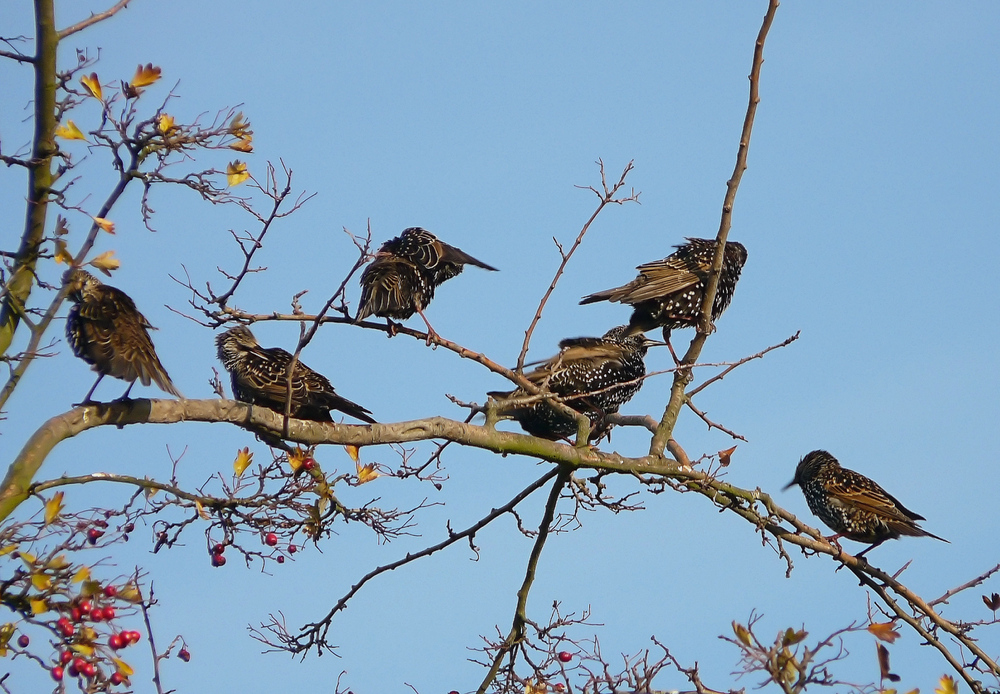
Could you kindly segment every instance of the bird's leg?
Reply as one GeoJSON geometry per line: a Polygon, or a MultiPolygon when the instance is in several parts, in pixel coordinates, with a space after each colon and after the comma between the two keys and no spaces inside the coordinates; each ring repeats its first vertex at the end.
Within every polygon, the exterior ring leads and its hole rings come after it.
{"type": "Polygon", "coordinates": [[[675,366],[680,366],[680,361],[675,352],[670,340],[671,328],[667,327],[663,327],[662,332],[663,337],[666,344],[672,356],[675,366]]]}
{"type": "Polygon", "coordinates": [[[435,331],[427,319],[422,310],[418,308],[417,311],[421,317],[424,321],[427,328],[426,346],[430,346],[433,338],[439,337],[438,333],[435,331]]]}
{"type": "Polygon", "coordinates": [[[134,385],[135,381],[133,379],[129,384],[126,390],[122,396],[117,401],[124,401],[129,399],[129,394],[131,390],[134,385]]]}
{"type": "Polygon", "coordinates": [[[100,373],[97,379],[85,397],[80,403],[77,403],[73,406],[78,406],[87,404],[93,402],[91,398],[97,387],[105,375],[100,373]]]}
{"type": "Polygon", "coordinates": [[[393,322],[390,318],[386,317],[387,327],[387,337],[391,338],[398,334],[398,328],[397,324],[393,322]]]}
{"type": "Polygon", "coordinates": [[[868,547],[854,556],[857,559],[861,559],[864,561],[868,561],[863,558],[865,554],[881,544],[885,540],[879,540],[868,547]]]}

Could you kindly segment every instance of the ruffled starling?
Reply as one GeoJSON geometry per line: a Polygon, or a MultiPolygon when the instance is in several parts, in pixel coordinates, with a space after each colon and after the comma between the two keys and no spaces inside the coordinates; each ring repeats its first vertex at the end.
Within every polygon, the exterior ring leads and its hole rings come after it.
{"type": "MultiPolygon", "coordinates": [[[[687,243],[676,246],[677,250],[666,258],[639,266],[639,276],[626,285],[585,296],[579,304],[586,304],[607,300],[631,305],[634,309],[629,324],[629,333],[646,332],[658,326],[664,327],[664,339],[669,340],[669,331],[674,328],[695,327],[700,319],[702,302],[717,246],[716,239],[687,238],[687,243]]],[[[712,309],[712,321],[716,320],[729,305],[747,257],[746,247],[737,242],[726,242],[724,260],[712,309]]]]}
{"type": "Polygon", "coordinates": [[[856,556],[861,556],[886,540],[907,536],[928,536],[943,541],[947,541],[920,528],[915,521],[926,520],[907,508],[875,482],[862,474],[842,467],[832,455],[822,449],[808,453],[798,464],[794,478],[784,489],[799,484],[811,511],[837,534],[829,538],[832,542],[841,537],[872,545],[856,556]]]}
{"type": "MultiPolygon", "coordinates": [[[[560,352],[525,375],[527,379],[543,390],[558,395],[567,406],[589,417],[591,421],[591,440],[602,437],[609,429],[603,422],[604,416],[616,412],[641,389],[646,371],[644,359],[649,346],[657,343],[649,340],[643,335],[628,335],[628,326],[619,326],[609,330],[602,338],[587,337],[566,339],[560,342],[560,352]]],[[[514,418],[528,434],[554,440],[573,437],[577,432],[577,425],[574,419],[560,413],[542,399],[526,404],[505,406],[501,403],[498,413],[514,418]]],[[[530,394],[520,388],[510,392],[491,392],[487,394],[497,400],[530,398],[530,394]]]]}
{"type": "MultiPolygon", "coordinates": [[[[239,325],[216,336],[218,356],[231,376],[233,393],[236,400],[264,406],[283,414],[289,390],[287,370],[292,358],[290,353],[280,348],[262,348],[248,327],[239,325]]],[[[327,378],[298,361],[291,377],[291,393],[290,416],[300,419],[327,422],[332,421],[330,410],[337,410],[368,423],[376,423],[369,410],[337,394],[327,378]]]]}
{"type": "Polygon", "coordinates": [[[433,298],[435,288],[447,280],[461,273],[467,263],[492,271],[497,269],[476,259],[457,248],[444,243],[423,228],[412,227],[404,230],[400,236],[385,242],[376,253],[374,259],[363,272],[360,281],[362,292],[359,309],[355,321],[360,321],[370,315],[386,318],[390,329],[390,336],[394,334],[394,325],[390,319],[406,320],[416,312],[420,314],[428,328],[428,336],[436,334],[423,312],[433,298]]]}
{"type": "Polygon", "coordinates": [[[132,299],[121,290],[104,284],[83,269],[72,269],[65,274],[64,281],[69,290],[68,297],[74,304],[69,311],[66,328],[69,343],[75,355],[89,364],[100,375],[82,402],[88,403],[102,377],[108,375],[130,382],[121,399],[126,399],[136,379],[148,386],[153,381],[164,391],[178,397],[183,397],[173,384],[157,356],[148,332],[153,327],[137,309],[132,299]]]}

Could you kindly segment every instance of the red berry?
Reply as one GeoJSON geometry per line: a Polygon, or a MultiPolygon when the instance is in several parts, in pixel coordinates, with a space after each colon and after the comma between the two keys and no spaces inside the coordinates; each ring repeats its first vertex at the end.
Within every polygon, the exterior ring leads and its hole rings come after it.
{"type": "Polygon", "coordinates": [[[94,521],[94,525],[100,528],[106,528],[108,527],[108,523],[104,520],[99,519],[94,521]]]}
{"type": "Polygon", "coordinates": [[[70,616],[74,622],[78,622],[82,620],[82,615],[78,607],[73,607],[70,612],[70,616]]]}
{"type": "Polygon", "coordinates": [[[283,564],[285,562],[285,558],[283,555],[279,555],[276,559],[276,560],[279,564],[283,564]]]}
{"type": "Polygon", "coordinates": [[[60,653],[60,663],[63,665],[67,665],[72,660],[73,656],[72,651],[67,650],[60,653]]]}
{"type": "Polygon", "coordinates": [[[80,613],[84,615],[88,614],[91,610],[92,606],[91,602],[87,600],[84,600],[79,603],[78,608],[80,613]]]}
{"type": "Polygon", "coordinates": [[[115,609],[111,606],[105,606],[102,611],[104,620],[106,621],[114,619],[116,615],[115,609]]]}
{"type": "Polygon", "coordinates": [[[111,649],[116,650],[123,648],[126,644],[121,634],[112,634],[108,640],[108,644],[111,649]]]}
{"type": "Polygon", "coordinates": [[[108,585],[103,588],[103,593],[106,597],[113,598],[117,595],[117,590],[116,586],[112,585],[108,585]]]}
{"type": "Polygon", "coordinates": [[[112,685],[119,685],[123,683],[125,678],[120,672],[115,672],[110,676],[109,680],[112,685]]]}
{"type": "Polygon", "coordinates": [[[302,469],[308,472],[312,470],[315,466],[315,461],[311,458],[307,458],[302,465],[302,469]]]}
{"type": "Polygon", "coordinates": [[[78,668],[81,674],[88,678],[94,677],[96,671],[95,666],[89,662],[85,662],[82,667],[78,668]]]}
{"type": "Polygon", "coordinates": [[[30,638],[25,634],[21,634],[17,641],[18,645],[22,648],[27,648],[30,642],[30,638]]]}
{"type": "Polygon", "coordinates": [[[58,682],[62,680],[64,676],[64,672],[63,667],[59,666],[54,666],[51,671],[51,675],[54,680],[58,682]]]}
{"type": "Polygon", "coordinates": [[[69,638],[73,636],[74,632],[74,628],[68,619],[63,617],[56,621],[57,627],[65,638],[69,638]]]}
{"type": "Polygon", "coordinates": [[[278,542],[278,538],[276,534],[272,532],[267,534],[265,538],[265,543],[269,546],[275,546],[278,542]]]}
{"type": "Polygon", "coordinates": [[[104,620],[104,616],[102,608],[96,608],[91,611],[90,615],[90,619],[95,622],[100,622],[104,620]]]}
{"type": "Polygon", "coordinates": [[[87,539],[91,544],[95,544],[104,534],[104,532],[95,528],[90,528],[87,533],[87,539]]]}
{"type": "Polygon", "coordinates": [[[213,567],[219,567],[223,566],[226,562],[226,557],[222,554],[213,554],[211,561],[213,567]]]}
{"type": "Polygon", "coordinates": [[[553,687],[554,691],[557,692],[562,692],[565,690],[565,686],[561,683],[556,683],[553,687]]]}
{"type": "Polygon", "coordinates": [[[220,555],[224,553],[225,549],[225,544],[218,543],[213,546],[212,552],[213,554],[220,555]]]}
{"type": "Polygon", "coordinates": [[[76,677],[80,675],[78,668],[74,664],[70,664],[66,671],[71,677],[76,677]]]}
{"type": "Polygon", "coordinates": [[[178,656],[181,660],[185,662],[189,662],[191,658],[190,652],[185,648],[181,648],[179,652],[178,651],[178,656]]]}
{"type": "Polygon", "coordinates": [[[566,651],[560,651],[557,656],[560,661],[564,663],[572,661],[573,656],[570,652],[566,651]]]}
{"type": "Polygon", "coordinates": [[[141,638],[141,634],[137,631],[127,631],[129,632],[124,632],[129,642],[134,644],[138,642],[141,638]]]}
{"type": "Polygon", "coordinates": [[[290,554],[294,554],[297,550],[298,548],[293,544],[289,544],[287,550],[290,554]]]}

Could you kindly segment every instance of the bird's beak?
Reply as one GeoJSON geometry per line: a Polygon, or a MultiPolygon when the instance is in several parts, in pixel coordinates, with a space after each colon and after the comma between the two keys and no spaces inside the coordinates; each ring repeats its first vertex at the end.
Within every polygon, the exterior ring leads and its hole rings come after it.
{"type": "Polygon", "coordinates": [[[782,491],[786,491],[792,487],[798,484],[797,480],[793,479],[793,480],[782,488],[782,491]]]}
{"type": "Polygon", "coordinates": [[[656,346],[665,346],[668,344],[663,341],[652,340],[646,337],[645,345],[649,347],[656,346]]]}

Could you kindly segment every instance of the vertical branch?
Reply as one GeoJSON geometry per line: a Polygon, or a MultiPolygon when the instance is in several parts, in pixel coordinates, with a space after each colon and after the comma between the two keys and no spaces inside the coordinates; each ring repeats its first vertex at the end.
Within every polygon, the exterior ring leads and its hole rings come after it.
{"type": "Polygon", "coordinates": [[[555,509],[560,495],[570,478],[571,472],[570,467],[562,467],[550,491],[539,527],[538,533],[528,561],[525,578],[517,594],[518,598],[511,630],[507,637],[495,656],[489,672],[477,690],[477,694],[485,694],[486,690],[495,679],[504,658],[514,654],[522,640],[527,619],[526,605],[530,589],[533,584],[540,555],[552,525],[555,514],[555,509]]]}
{"type": "MultiPolygon", "coordinates": [[[[778,0],[769,0],[768,8],[756,40],[750,76],[749,102],[740,139],[735,168],[732,176],[727,183],[727,190],[724,200],[715,258],[703,298],[702,311],[697,332],[681,362],[681,366],[689,366],[697,361],[706,340],[712,329],[711,315],[724,258],[725,245],[731,225],[731,218],[737,191],[743,174],[747,167],[747,157],[754,119],[759,98],[759,84],[764,44],[778,6],[778,0]]],[[[666,442],[670,439],[680,411],[686,400],[685,388],[691,377],[690,369],[681,368],[675,372],[670,398],[650,447],[650,455],[662,455],[666,442]]]]}
{"type": "Polygon", "coordinates": [[[48,199],[53,180],[52,159],[57,150],[54,134],[56,126],[56,63],[59,38],[56,31],[53,0],[35,0],[36,55],[34,59],[35,84],[34,89],[34,111],[35,127],[31,157],[28,163],[28,189],[25,227],[14,263],[14,270],[0,309],[0,354],[6,354],[20,321],[20,315],[30,295],[45,227],[48,199]]]}

